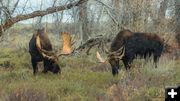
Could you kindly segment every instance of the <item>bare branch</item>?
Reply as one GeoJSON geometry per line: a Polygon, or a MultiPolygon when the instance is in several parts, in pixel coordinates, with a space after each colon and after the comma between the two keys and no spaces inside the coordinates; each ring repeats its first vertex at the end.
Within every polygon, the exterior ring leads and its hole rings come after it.
{"type": "Polygon", "coordinates": [[[26,6],[28,2],[28,0],[26,0],[24,6],[23,6],[21,14],[23,14],[25,10],[26,6]]]}
{"type": "Polygon", "coordinates": [[[71,9],[73,7],[78,6],[83,3],[87,1],[88,0],[79,0],[79,1],[65,5],[61,6],[50,7],[43,11],[43,10],[34,11],[34,12],[27,14],[21,15],[17,15],[19,16],[13,17],[11,18],[6,20],[6,22],[2,25],[0,25],[0,33],[4,32],[3,31],[4,29],[4,31],[9,28],[14,24],[20,21],[26,20],[32,18],[40,16],[42,16],[54,13],[58,11],[62,11],[64,10],[71,9]]]}
{"type": "Polygon", "coordinates": [[[107,8],[105,8],[107,12],[107,13],[115,24],[118,26],[119,25],[117,20],[115,18],[110,12],[107,8]]]}
{"type": "Polygon", "coordinates": [[[101,50],[104,51],[104,45],[108,43],[110,40],[111,39],[108,39],[101,35],[99,35],[99,36],[91,38],[77,48],[76,51],[81,51],[85,49],[87,49],[86,52],[87,56],[88,55],[90,51],[93,47],[98,46],[99,49],[103,49],[101,50]]]}
{"type": "Polygon", "coordinates": [[[18,4],[20,0],[17,0],[13,7],[13,8],[11,12],[13,14],[16,9],[18,4]]]}
{"type": "Polygon", "coordinates": [[[114,9],[110,6],[99,0],[94,0],[101,4],[107,8],[112,9],[112,10],[114,9]]]}

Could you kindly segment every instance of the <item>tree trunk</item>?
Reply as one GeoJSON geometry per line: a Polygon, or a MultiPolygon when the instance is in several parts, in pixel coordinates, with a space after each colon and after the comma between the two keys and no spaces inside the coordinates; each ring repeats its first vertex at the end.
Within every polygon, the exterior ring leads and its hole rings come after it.
{"type": "Polygon", "coordinates": [[[121,26],[119,25],[121,25],[120,16],[120,0],[114,0],[112,1],[113,3],[114,10],[114,14],[115,20],[116,20],[118,25],[117,26],[116,31],[118,32],[121,26]]]}
{"type": "Polygon", "coordinates": [[[176,35],[177,41],[180,47],[180,0],[175,0],[175,8],[176,22],[176,35]]]}
{"type": "Polygon", "coordinates": [[[80,11],[79,12],[79,24],[80,22],[79,28],[80,26],[81,41],[83,41],[83,42],[87,40],[89,37],[88,21],[87,12],[87,2],[82,4],[79,6],[80,11]]]}
{"type": "Polygon", "coordinates": [[[166,22],[166,18],[164,17],[166,17],[166,13],[168,5],[168,1],[170,0],[165,0],[160,3],[160,7],[159,11],[158,18],[155,25],[157,25],[156,29],[157,27],[156,31],[157,29],[157,32],[162,32],[162,28],[163,30],[164,28],[163,24],[164,26],[164,22],[166,22]]]}

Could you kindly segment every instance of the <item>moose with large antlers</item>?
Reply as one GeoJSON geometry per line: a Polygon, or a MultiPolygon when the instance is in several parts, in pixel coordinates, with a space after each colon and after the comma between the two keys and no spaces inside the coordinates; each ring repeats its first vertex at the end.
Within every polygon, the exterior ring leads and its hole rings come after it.
{"type": "Polygon", "coordinates": [[[60,73],[61,71],[61,70],[58,64],[58,57],[62,55],[67,55],[71,53],[72,53],[71,46],[70,48],[71,39],[69,34],[65,32],[61,33],[63,40],[63,52],[54,52],[52,48],[52,45],[49,39],[47,34],[44,29],[43,27],[42,29],[38,29],[36,33],[34,34],[33,35],[29,43],[29,52],[31,56],[31,60],[33,68],[33,73],[36,74],[38,69],[37,65],[39,61],[40,63],[42,60],[44,64],[44,68],[43,72],[46,73],[49,71],[53,72],[54,73],[60,73]]]}
{"type": "MultiPolygon", "coordinates": [[[[111,65],[112,69],[112,74],[114,75],[118,74],[118,70],[120,69],[119,64],[119,60],[122,60],[124,65],[127,71],[131,67],[130,65],[133,61],[134,58],[136,58],[136,56],[140,56],[141,58],[148,59],[148,57],[153,56],[154,64],[155,62],[155,67],[157,67],[157,63],[162,53],[164,47],[164,43],[162,39],[158,36],[155,34],[151,34],[135,32],[131,32],[130,30],[122,30],[124,31],[120,31],[114,39],[112,43],[111,44],[110,50],[107,50],[106,48],[106,52],[108,55],[108,59],[107,59],[111,65]]],[[[97,55],[97,56],[102,63],[102,60],[104,60],[102,57],[101,58],[98,52],[97,55]]]]}

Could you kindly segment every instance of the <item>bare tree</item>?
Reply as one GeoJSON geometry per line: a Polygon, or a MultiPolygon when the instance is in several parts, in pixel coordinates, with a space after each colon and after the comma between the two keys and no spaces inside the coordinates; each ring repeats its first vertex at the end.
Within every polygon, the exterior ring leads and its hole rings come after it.
{"type": "Polygon", "coordinates": [[[118,32],[120,27],[120,26],[122,22],[119,20],[121,19],[120,12],[120,0],[112,0],[113,6],[114,11],[113,9],[114,13],[114,17],[117,22],[116,29],[118,32]]]}
{"type": "Polygon", "coordinates": [[[176,22],[176,37],[180,47],[180,0],[175,0],[175,8],[176,22]]]}
{"type": "MultiPolygon", "coordinates": [[[[78,6],[83,3],[87,1],[88,0],[79,0],[79,1],[67,4],[67,5],[58,6],[50,7],[45,10],[41,10],[35,11],[31,13],[27,14],[21,14],[14,17],[12,17],[12,15],[8,12],[10,12],[9,9],[6,9],[6,13],[9,14],[5,16],[6,19],[1,23],[0,28],[0,37],[3,32],[4,31],[6,30],[16,23],[20,21],[25,20],[36,17],[41,16],[42,16],[54,13],[60,11],[67,10],[65,9],[70,9],[75,6],[78,6]]],[[[2,6],[1,8],[7,8],[3,6],[2,6]]]]}
{"type": "Polygon", "coordinates": [[[161,24],[162,26],[166,19],[166,12],[168,8],[168,1],[170,0],[164,0],[160,3],[160,7],[158,13],[158,17],[155,24],[157,27],[156,31],[157,30],[158,32],[160,28],[162,28],[161,24]]]}
{"type": "Polygon", "coordinates": [[[87,2],[82,4],[79,6],[80,11],[79,12],[79,19],[80,27],[81,41],[85,41],[89,38],[89,34],[88,21],[87,5],[87,4],[87,2]]]}

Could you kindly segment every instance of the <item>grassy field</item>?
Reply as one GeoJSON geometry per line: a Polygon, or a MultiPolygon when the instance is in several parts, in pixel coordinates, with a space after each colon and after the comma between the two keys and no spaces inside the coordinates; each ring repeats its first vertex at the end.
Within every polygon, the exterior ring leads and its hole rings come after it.
{"type": "Polygon", "coordinates": [[[152,60],[145,64],[143,59],[136,59],[133,63],[131,71],[125,71],[124,67],[121,62],[121,67],[123,67],[118,76],[113,77],[111,73],[110,67],[108,63],[98,63],[93,50],[90,55],[83,54],[74,56],[62,57],[59,58],[59,64],[62,70],[62,73],[57,75],[50,73],[45,74],[41,73],[42,69],[41,64],[39,65],[40,69],[38,74],[35,77],[32,73],[32,69],[31,65],[30,56],[26,48],[28,44],[28,38],[22,39],[22,36],[20,40],[26,40],[20,43],[20,41],[12,42],[11,45],[5,44],[0,46],[0,101],[164,101],[165,94],[164,96],[165,91],[164,90],[165,86],[171,86],[180,85],[180,60],[176,60],[165,55],[162,56],[159,63],[158,68],[154,68],[152,60]]]}

